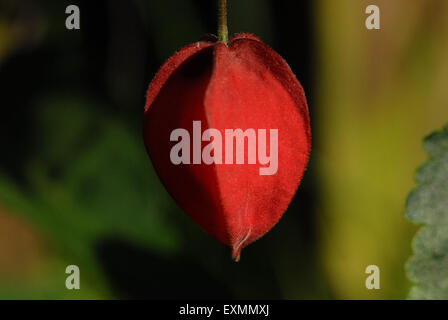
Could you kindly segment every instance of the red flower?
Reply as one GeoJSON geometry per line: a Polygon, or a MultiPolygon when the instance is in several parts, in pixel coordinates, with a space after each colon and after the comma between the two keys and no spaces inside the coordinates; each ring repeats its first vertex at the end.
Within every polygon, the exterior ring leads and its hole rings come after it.
{"type": "Polygon", "coordinates": [[[146,147],[157,173],[168,191],[184,211],[208,234],[231,247],[233,258],[238,261],[241,249],[262,236],[275,225],[287,208],[301,180],[309,158],[311,139],[308,110],[304,91],[287,64],[280,56],[254,36],[247,34],[238,34],[226,44],[209,39],[189,45],[172,56],[161,68],[149,86],[144,117],[144,138],[146,147]],[[258,147],[250,152],[249,137],[245,139],[243,164],[239,163],[234,140],[226,140],[225,129],[253,130],[258,133],[258,147]],[[200,121],[202,131],[213,128],[222,134],[221,147],[216,136],[212,140],[215,144],[214,154],[216,163],[206,164],[203,158],[195,158],[209,142],[192,130],[194,121],[200,121]],[[186,130],[193,141],[179,156],[190,160],[175,165],[170,157],[175,141],[172,135],[173,131],[180,128],[186,130]],[[266,133],[266,150],[272,162],[275,150],[269,147],[277,129],[278,139],[278,159],[277,168],[265,169],[264,175],[260,169],[270,167],[260,160],[260,134],[264,129],[266,133]],[[233,145],[233,155],[229,151],[227,142],[233,145]],[[258,156],[255,164],[250,161],[253,155],[258,156]],[[233,164],[225,163],[231,159],[233,164]]]}

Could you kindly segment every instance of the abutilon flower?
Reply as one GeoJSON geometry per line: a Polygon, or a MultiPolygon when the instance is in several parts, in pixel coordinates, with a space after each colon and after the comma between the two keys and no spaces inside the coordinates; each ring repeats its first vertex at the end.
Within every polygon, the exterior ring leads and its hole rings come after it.
{"type": "MultiPolygon", "coordinates": [[[[208,234],[231,248],[233,259],[239,260],[241,249],[261,237],[275,225],[286,210],[300,183],[308,161],[311,144],[310,122],[304,91],[288,65],[280,56],[255,36],[244,33],[236,35],[228,41],[225,23],[221,23],[219,38],[208,36],[197,42],[185,47],[168,59],[148,87],[144,116],[143,134],[146,147],[158,176],[168,191],[182,209],[208,234]],[[250,157],[247,137],[243,162],[239,164],[232,153],[233,164],[225,163],[224,145],[229,141],[217,141],[216,136],[207,140],[192,129],[193,121],[200,121],[202,131],[217,129],[225,138],[225,131],[230,129],[253,130],[266,129],[265,143],[269,146],[274,136],[268,134],[271,129],[277,130],[278,146],[278,167],[274,174],[260,174],[260,169],[267,165],[262,163],[249,163],[250,157]],[[183,150],[191,155],[201,151],[204,146],[211,143],[214,147],[215,162],[210,164],[193,160],[188,163],[173,163],[170,157],[175,142],[171,134],[178,128],[187,130],[194,143],[186,145],[192,150],[183,150]]],[[[260,140],[255,152],[260,156],[260,140]]]]}

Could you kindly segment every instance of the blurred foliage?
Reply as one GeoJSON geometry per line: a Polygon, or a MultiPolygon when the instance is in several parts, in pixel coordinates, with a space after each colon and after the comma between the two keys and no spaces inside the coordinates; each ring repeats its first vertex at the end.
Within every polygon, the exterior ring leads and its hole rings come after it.
{"type": "Polygon", "coordinates": [[[94,274],[96,283],[101,277],[93,250],[94,242],[104,236],[112,235],[122,237],[160,251],[171,252],[179,248],[179,236],[174,228],[169,225],[161,214],[168,200],[165,193],[161,194],[162,186],[150,182],[156,179],[155,174],[148,165],[145,152],[138,137],[131,134],[121,125],[103,115],[94,112],[87,101],[64,97],[51,97],[41,102],[37,109],[35,135],[36,139],[35,144],[40,151],[30,162],[27,168],[29,183],[26,190],[21,190],[5,177],[0,180],[0,202],[18,211],[35,224],[41,232],[51,237],[52,241],[62,244],[61,250],[65,250],[73,255],[81,269],[88,270],[94,274]]]}
{"type": "Polygon", "coordinates": [[[410,295],[410,299],[448,299],[448,124],[444,130],[434,133],[426,138],[424,142],[424,147],[431,157],[418,171],[416,175],[417,187],[410,195],[407,201],[406,217],[412,222],[424,225],[413,240],[413,257],[407,262],[407,268],[410,279],[415,283],[410,295]]]}
{"type": "Polygon", "coordinates": [[[410,254],[410,242],[414,229],[403,217],[405,199],[413,184],[412,173],[425,157],[420,146],[421,138],[446,123],[448,116],[446,85],[448,81],[448,2],[443,0],[389,1],[323,0],[318,3],[316,12],[319,46],[317,51],[319,58],[316,94],[318,109],[313,121],[315,146],[312,154],[318,163],[320,187],[319,208],[320,254],[332,288],[338,298],[359,299],[404,299],[410,286],[406,278],[403,265],[410,254]],[[364,10],[369,4],[377,4],[381,10],[381,30],[370,31],[363,27],[366,16],[364,10]],[[371,264],[379,265],[381,272],[381,290],[365,290],[365,268],[371,264]]]}

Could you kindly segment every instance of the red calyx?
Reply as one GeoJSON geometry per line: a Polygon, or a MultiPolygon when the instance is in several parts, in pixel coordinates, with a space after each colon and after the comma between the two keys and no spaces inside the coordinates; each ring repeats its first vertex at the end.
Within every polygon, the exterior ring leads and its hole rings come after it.
{"type": "MultiPolygon", "coordinates": [[[[228,45],[208,39],[190,45],[182,49],[167,60],[148,87],[144,118],[144,140],[149,155],[160,179],[168,191],[180,206],[205,232],[231,248],[233,259],[238,260],[242,248],[261,237],[275,225],[287,208],[301,180],[309,158],[311,139],[308,110],[304,91],[285,61],[256,37],[248,34],[238,34],[230,40],[228,45]],[[225,163],[225,129],[259,130],[267,129],[266,148],[269,155],[270,129],[278,129],[278,167],[274,174],[261,175],[259,170],[267,165],[249,163],[249,138],[245,139],[244,164],[236,164],[236,157],[233,153],[233,164],[225,163]],[[202,133],[211,127],[222,133],[222,163],[207,164],[199,159],[200,164],[193,164],[194,148],[198,148],[193,131],[193,121],[200,121],[202,133]],[[174,164],[170,157],[173,146],[179,142],[170,140],[172,131],[179,128],[188,130],[190,138],[190,164],[174,164]]],[[[201,152],[210,141],[202,141],[199,146],[201,152]]],[[[219,145],[215,144],[215,158],[219,145]]]]}

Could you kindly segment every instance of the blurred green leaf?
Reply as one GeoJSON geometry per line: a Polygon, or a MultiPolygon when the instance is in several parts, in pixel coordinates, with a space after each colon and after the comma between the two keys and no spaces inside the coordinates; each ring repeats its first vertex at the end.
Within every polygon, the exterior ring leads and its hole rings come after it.
{"type": "Polygon", "coordinates": [[[407,201],[406,217],[415,224],[425,224],[419,231],[413,241],[413,250],[414,254],[408,262],[407,267],[408,276],[415,284],[410,293],[410,299],[448,299],[448,124],[444,130],[434,133],[424,140],[424,149],[429,153],[430,158],[418,171],[416,177],[417,187],[410,195],[407,201]]]}
{"type": "Polygon", "coordinates": [[[100,288],[107,286],[95,249],[99,241],[112,237],[124,240],[147,248],[161,254],[173,254],[179,249],[181,242],[179,231],[168,218],[169,213],[173,211],[171,199],[158,180],[147,156],[138,128],[128,128],[123,124],[104,113],[102,109],[87,99],[60,95],[45,98],[38,105],[35,126],[35,155],[28,165],[27,172],[28,184],[26,188],[20,187],[5,174],[0,172],[0,202],[33,224],[41,233],[45,234],[63,259],[79,266],[86,278],[100,288]]]}

